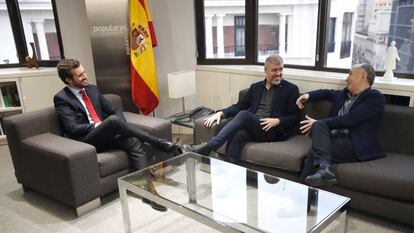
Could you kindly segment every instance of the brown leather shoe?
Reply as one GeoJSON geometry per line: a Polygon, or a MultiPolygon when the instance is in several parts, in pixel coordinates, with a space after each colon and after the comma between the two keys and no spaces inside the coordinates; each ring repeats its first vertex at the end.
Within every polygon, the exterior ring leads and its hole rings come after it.
{"type": "Polygon", "coordinates": [[[151,205],[152,208],[158,211],[165,212],[168,210],[166,207],[159,204],[157,204],[157,203],[145,198],[143,198],[142,201],[147,204],[151,205]]]}

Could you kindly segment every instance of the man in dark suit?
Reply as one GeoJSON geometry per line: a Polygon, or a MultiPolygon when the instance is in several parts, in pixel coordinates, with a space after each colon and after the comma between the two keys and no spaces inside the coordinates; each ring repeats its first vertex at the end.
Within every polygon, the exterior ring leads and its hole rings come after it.
{"type": "Polygon", "coordinates": [[[302,178],[308,185],[315,186],[322,186],[328,184],[337,182],[335,174],[331,171],[330,165],[334,163],[341,163],[365,161],[380,158],[384,156],[380,149],[378,140],[379,128],[384,111],[385,100],[383,95],[378,91],[371,88],[375,78],[375,72],[372,66],[368,64],[359,64],[352,67],[346,80],[347,87],[342,90],[318,90],[307,93],[299,97],[296,103],[301,110],[304,106],[304,103],[310,101],[327,100],[334,103],[329,117],[318,120],[313,119],[307,115],[305,120],[301,121],[301,128],[302,133],[311,135],[312,141],[312,147],[308,154],[302,174],[302,178]]]}
{"type": "Polygon", "coordinates": [[[273,55],[266,58],[264,68],[266,79],[252,84],[246,94],[235,104],[227,108],[218,111],[213,115],[205,119],[204,123],[206,127],[211,127],[215,122],[219,125],[221,118],[234,117],[231,121],[222,128],[217,135],[211,138],[208,142],[197,145],[185,145],[184,149],[188,151],[192,151],[200,154],[207,155],[213,150],[217,150],[227,141],[226,154],[226,160],[230,162],[238,162],[244,144],[251,141],[266,142],[280,141],[288,138],[293,128],[298,124],[299,118],[299,109],[294,105],[299,93],[297,86],[283,79],[283,59],[277,55],[273,55]]]}
{"type": "MultiPolygon", "coordinates": [[[[126,151],[130,156],[134,168],[138,170],[148,166],[145,153],[142,149],[142,142],[146,142],[166,152],[172,153],[180,149],[177,144],[155,137],[131,124],[127,123],[121,111],[114,106],[107,100],[103,96],[95,85],[89,85],[85,69],[77,60],[71,59],[65,59],[60,61],[57,67],[59,77],[67,86],[54,96],[54,103],[57,114],[63,127],[64,133],[66,137],[84,142],[93,145],[98,152],[113,148],[118,148],[126,151]]],[[[151,203],[153,208],[159,210],[166,210],[166,208],[155,203],[151,203]]]]}

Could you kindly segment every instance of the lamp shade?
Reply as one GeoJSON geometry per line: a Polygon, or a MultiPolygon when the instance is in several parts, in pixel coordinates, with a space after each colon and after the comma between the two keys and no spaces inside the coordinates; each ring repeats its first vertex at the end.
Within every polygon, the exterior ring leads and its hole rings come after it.
{"type": "Polygon", "coordinates": [[[172,73],[168,73],[168,83],[169,97],[172,98],[179,98],[196,94],[195,75],[195,71],[193,70],[183,70],[185,71],[181,71],[172,73]]]}

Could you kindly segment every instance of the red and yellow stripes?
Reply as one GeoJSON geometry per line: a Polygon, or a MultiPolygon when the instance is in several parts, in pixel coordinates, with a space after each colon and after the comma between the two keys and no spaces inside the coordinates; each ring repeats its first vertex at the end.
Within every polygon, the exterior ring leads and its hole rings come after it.
{"type": "Polygon", "coordinates": [[[130,0],[130,32],[129,36],[130,50],[130,61],[131,77],[132,95],[133,101],[138,108],[146,115],[153,111],[159,104],[159,100],[158,85],[156,75],[156,68],[154,58],[153,49],[157,44],[157,43],[151,18],[147,5],[146,0],[130,0]]]}

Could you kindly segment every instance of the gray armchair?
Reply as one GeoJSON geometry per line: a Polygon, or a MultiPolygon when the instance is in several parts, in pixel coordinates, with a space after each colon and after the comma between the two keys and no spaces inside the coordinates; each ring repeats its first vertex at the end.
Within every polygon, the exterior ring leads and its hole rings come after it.
{"type": "MultiPolygon", "coordinates": [[[[23,187],[24,191],[34,190],[39,192],[74,208],[78,216],[100,206],[100,197],[105,195],[117,189],[117,178],[130,172],[129,156],[122,150],[113,150],[97,153],[94,147],[88,144],[63,137],[60,125],[53,106],[52,107],[8,117],[4,120],[4,125],[17,180],[23,187]]],[[[128,112],[124,112],[127,121],[138,126],[152,134],[168,140],[172,139],[171,125],[169,121],[128,112]]],[[[159,151],[148,144],[144,144],[144,148],[150,161],[156,162],[169,156],[159,151]]],[[[119,96],[108,93],[105,97],[123,111],[122,102],[119,96]]]]}

